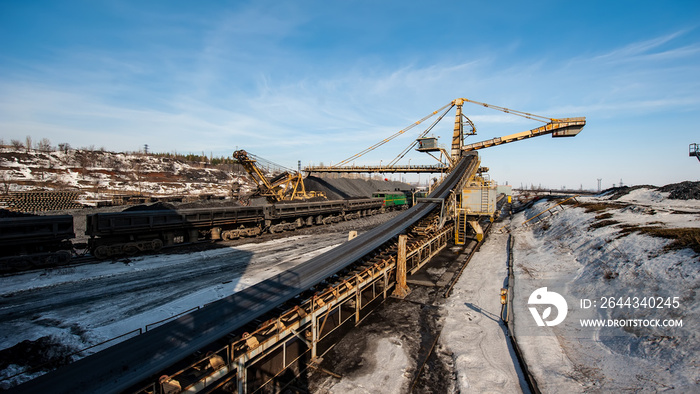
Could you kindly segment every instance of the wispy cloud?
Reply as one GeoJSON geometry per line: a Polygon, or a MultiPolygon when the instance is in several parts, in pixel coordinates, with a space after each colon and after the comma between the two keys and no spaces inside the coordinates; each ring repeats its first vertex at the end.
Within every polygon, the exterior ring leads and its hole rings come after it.
{"type": "Polygon", "coordinates": [[[688,30],[680,30],[659,37],[632,43],[597,56],[593,57],[591,61],[627,61],[632,60],[641,56],[648,56],[652,51],[661,47],[677,38],[682,36],[688,32],[688,30]]]}
{"type": "MultiPolygon", "coordinates": [[[[73,146],[104,145],[111,150],[137,149],[146,143],[157,151],[202,151],[228,155],[238,146],[291,167],[297,160],[323,162],[339,161],[400,130],[459,96],[551,117],[587,116],[591,123],[576,141],[581,150],[593,149],[601,142],[586,136],[607,133],[607,143],[622,145],[627,142],[609,124],[622,124],[647,137],[654,133],[647,125],[650,119],[689,111],[700,104],[700,45],[691,41],[694,29],[679,30],[630,43],[606,44],[580,50],[588,56],[567,57],[529,46],[527,38],[516,37],[511,44],[491,48],[467,41],[456,51],[452,42],[437,57],[421,56],[422,47],[396,54],[342,52],[342,48],[315,48],[323,38],[310,36],[319,14],[303,12],[293,5],[247,4],[206,18],[185,13],[160,15],[136,7],[116,10],[145,22],[137,29],[124,31],[125,48],[95,46],[55,48],[50,62],[29,62],[0,74],[0,133],[5,138],[46,137],[56,142],[69,141],[73,146]],[[170,18],[164,31],[160,23],[147,24],[150,18],[170,18]],[[527,57],[515,55],[533,50],[527,57]]],[[[536,127],[538,123],[469,104],[464,110],[476,124],[479,135],[470,139],[490,138],[536,127]]],[[[427,122],[391,145],[365,158],[368,163],[390,159],[431,122],[427,122]]],[[[527,152],[536,151],[535,145],[553,149],[542,156],[567,161],[558,150],[562,145],[529,144],[527,152]]],[[[446,142],[452,131],[451,115],[433,132],[446,142]]],[[[511,165],[514,159],[496,152],[486,154],[511,165]]],[[[512,173],[525,176],[516,164],[512,173]]]]}

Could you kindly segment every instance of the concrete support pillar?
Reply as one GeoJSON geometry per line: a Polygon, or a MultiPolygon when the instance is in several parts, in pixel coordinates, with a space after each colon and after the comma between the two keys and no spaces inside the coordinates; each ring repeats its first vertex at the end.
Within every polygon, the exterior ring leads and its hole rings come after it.
{"type": "Polygon", "coordinates": [[[246,361],[247,357],[240,357],[237,363],[237,369],[238,391],[239,394],[243,394],[247,393],[247,374],[246,361]]]}
{"type": "Polygon", "coordinates": [[[455,121],[454,130],[451,149],[451,154],[450,152],[452,162],[455,163],[460,159],[462,154],[463,140],[464,139],[463,134],[462,113],[463,99],[456,99],[454,103],[456,107],[456,114],[455,121]]]}
{"type": "Polygon", "coordinates": [[[311,341],[311,360],[316,360],[317,356],[317,345],[320,335],[318,331],[319,328],[316,314],[312,314],[311,329],[312,336],[311,341]]]}
{"type": "Polygon", "coordinates": [[[355,325],[358,325],[360,322],[361,301],[360,282],[360,278],[357,274],[355,277],[355,311],[355,325]]]}
{"type": "Polygon", "coordinates": [[[406,276],[407,272],[406,267],[406,253],[407,235],[399,235],[396,276],[396,286],[392,296],[399,298],[405,298],[410,292],[406,282],[406,276]]]}

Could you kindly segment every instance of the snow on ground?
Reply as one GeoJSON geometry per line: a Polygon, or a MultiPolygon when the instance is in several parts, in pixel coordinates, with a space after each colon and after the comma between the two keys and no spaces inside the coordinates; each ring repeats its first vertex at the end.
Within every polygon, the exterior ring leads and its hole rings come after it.
{"type": "MultiPolygon", "coordinates": [[[[570,206],[540,223],[527,228],[517,225],[554,204],[542,201],[514,217],[511,232],[514,237],[515,279],[514,308],[516,337],[542,392],[600,391],[609,392],[631,391],[654,392],[659,391],[696,392],[700,391],[700,372],[697,362],[700,345],[698,330],[700,311],[697,300],[697,291],[700,286],[699,263],[700,257],[690,249],[668,250],[671,240],[623,230],[655,227],[676,229],[699,227],[700,200],[669,201],[664,194],[650,189],[638,189],[616,201],[597,197],[579,198],[584,204],[598,204],[595,211],[587,212],[584,208],[570,206]],[[538,327],[528,309],[529,295],[541,286],[558,293],[566,299],[568,313],[562,324],[549,327],[538,327]],[[581,321],[587,319],[597,319],[626,327],[583,327],[581,321]],[[682,327],[644,327],[656,321],[682,321],[682,327]],[[664,301],[663,308],[641,305],[649,297],[664,301]],[[590,300],[592,307],[582,308],[581,300],[590,300]],[[614,305],[608,303],[612,297],[614,305]]],[[[543,310],[536,308],[541,315],[547,314],[543,310]]]]}
{"type": "MultiPolygon", "coordinates": [[[[674,210],[682,210],[686,209],[696,213],[700,213],[700,205],[697,200],[684,200],[668,199],[670,192],[661,192],[657,190],[648,188],[641,188],[632,191],[616,200],[622,202],[632,203],[638,206],[652,207],[656,209],[664,211],[674,210]]],[[[605,201],[607,199],[601,198],[590,197],[588,198],[583,198],[583,200],[605,201]]]]}
{"type": "MultiPolygon", "coordinates": [[[[0,350],[9,348],[22,341],[51,336],[59,343],[78,350],[138,329],[146,330],[146,326],[218,300],[277,274],[335,247],[347,240],[347,232],[329,232],[321,235],[303,235],[185,254],[143,256],[131,259],[50,270],[42,270],[16,275],[0,277],[0,350]]],[[[10,376],[14,367],[0,372],[0,376],[10,376]]]]}
{"type": "Polygon", "coordinates": [[[448,312],[439,342],[453,353],[460,392],[521,392],[520,377],[514,366],[515,357],[510,348],[500,321],[501,307],[499,294],[507,274],[507,234],[490,234],[479,251],[472,259],[454,288],[452,294],[444,308],[448,312]]]}
{"type": "Polygon", "coordinates": [[[395,337],[377,338],[371,353],[366,355],[362,372],[354,375],[345,377],[328,389],[327,393],[372,393],[399,394],[404,393],[409,382],[410,375],[407,371],[411,363],[402,346],[401,340],[395,337]]]}

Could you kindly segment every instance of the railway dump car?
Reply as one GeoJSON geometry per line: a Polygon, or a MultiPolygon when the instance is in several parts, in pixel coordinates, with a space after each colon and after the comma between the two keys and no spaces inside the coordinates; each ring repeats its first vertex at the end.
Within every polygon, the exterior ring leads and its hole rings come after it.
{"type": "Polygon", "coordinates": [[[258,227],[264,218],[264,207],[243,207],[203,208],[179,210],[154,210],[91,214],[86,217],[86,235],[90,236],[88,247],[94,256],[101,259],[123,254],[132,255],[142,251],[158,251],[165,245],[197,241],[202,234],[210,234],[212,239],[220,239],[222,229],[237,229],[242,226],[258,227]]]}
{"type": "Polygon", "coordinates": [[[268,206],[266,213],[266,225],[271,233],[287,230],[291,230],[305,226],[320,225],[355,219],[365,216],[376,214],[381,210],[383,201],[375,198],[362,198],[360,199],[338,200],[298,203],[279,203],[268,206]]]}
{"type": "Polygon", "coordinates": [[[280,203],[272,205],[241,207],[227,207],[172,210],[149,210],[91,214],[86,217],[86,233],[89,237],[88,246],[93,256],[101,259],[122,255],[133,255],[139,252],[150,251],[159,251],[162,247],[187,242],[195,242],[201,238],[232,240],[241,237],[258,235],[265,231],[273,233],[296,229],[306,226],[319,225],[353,219],[377,213],[382,207],[382,199],[365,199],[294,203],[280,203]]]}
{"type": "MultiPolygon", "coordinates": [[[[162,247],[196,241],[205,238],[213,240],[230,240],[242,237],[256,236],[266,231],[273,233],[291,230],[307,226],[328,224],[375,214],[383,209],[384,199],[372,198],[310,202],[281,203],[258,206],[238,206],[186,209],[162,209],[130,210],[118,212],[87,214],[85,235],[89,237],[87,246],[91,254],[98,259],[103,259],[125,255],[134,255],[140,252],[159,251],[162,247]]],[[[75,245],[70,242],[75,238],[72,215],[57,216],[39,216],[0,218],[0,272],[11,272],[25,269],[55,266],[69,262],[75,245]]]]}
{"type": "Polygon", "coordinates": [[[36,216],[0,218],[0,272],[9,272],[28,267],[49,267],[67,263],[71,258],[71,239],[75,237],[73,221],[73,217],[69,215],[57,215],[53,216],[36,216]]]}

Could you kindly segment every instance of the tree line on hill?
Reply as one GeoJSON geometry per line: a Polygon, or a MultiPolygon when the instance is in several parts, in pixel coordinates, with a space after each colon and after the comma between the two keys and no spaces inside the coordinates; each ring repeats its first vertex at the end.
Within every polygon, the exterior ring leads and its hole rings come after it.
{"type": "MultiPolygon", "coordinates": [[[[43,138],[35,142],[31,136],[27,136],[25,140],[11,139],[8,145],[4,139],[0,138],[0,147],[12,148],[17,151],[37,151],[45,153],[59,151],[66,153],[70,151],[103,152],[107,152],[104,147],[96,148],[92,145],[87,147],[73,148],[70,144],[66,142],[53,145],[48,138],[43,138]]],[[[153,153],[149,152],[146,144],[143,149],[138,151],[124,152],[125,154],[140,155],[146,155],[200,165],[205,164],[216,167],[221,166],[229,167],[239,164],[236,160],[230,157],[226,157],[222,156],[216,157],[212,155],[207,156],[203,151],[201,155],[190,153],[185,154],[176,152],[168,153],[153,153]]]]}

